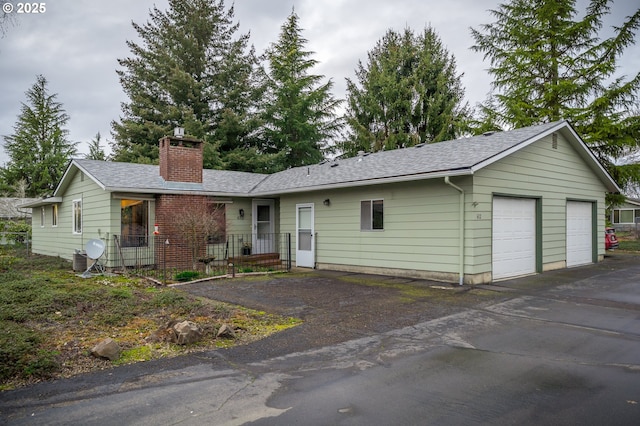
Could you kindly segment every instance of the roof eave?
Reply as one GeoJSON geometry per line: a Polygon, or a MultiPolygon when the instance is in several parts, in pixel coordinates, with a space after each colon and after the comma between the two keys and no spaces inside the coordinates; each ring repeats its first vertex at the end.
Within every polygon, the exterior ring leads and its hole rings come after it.
{"type": "Polygon", "coordinates": [[[63,197],[47,197],[49,198],[45,198],[22,204],[17,206],[19,208],[33,208],[40,207],[48,205],[61,203],[63,201],[63,197]]]}
{"type": "Polygon", "coordinates": [[[232,197],[247,197],[252,196],[248,193],[228,192],[217,191],[195,190],[160,189],[146,188],[114,187],[105,187],[105,191],[116,193],[141,194],[164,195],[194,195],[209,196],[232,197]]]}
{"type": "Polygon", "coordinates": [[[469,168],[460,169],[407,175],[351,181],[329,184],[315,185],[283,190],[259,191],[251,192],[249,196],[272,196],[322,190],[329,190],[365,186],[404,182],[442,178],[446,176],[459,176],[472,175],[473,171],[469,168]]]}

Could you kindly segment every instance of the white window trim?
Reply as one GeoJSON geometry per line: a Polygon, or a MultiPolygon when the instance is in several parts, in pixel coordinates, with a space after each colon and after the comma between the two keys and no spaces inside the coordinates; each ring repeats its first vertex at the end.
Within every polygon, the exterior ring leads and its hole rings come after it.
{"type": "Polygon", "coordinates": [[[52,227],[58,227],[59,217],[59,209],[57,204],[53,204],[52,207],[52,227]]]}
{"type": "Polygon", "coordinates": [[[620,224],[624,225],[631,224],[635,224],[635,211],[640,209],[632,208],[620,208],[616,209],[613,209],[612,216],[612,223],[615,224],[620,224]],[[632,211],[633,213],[634,221],[630,222],[614,222],[615,216],[615,212],[618,211],[618,215],[620,218],[620,213],[623,211],[632,211]]]}
{"type": "Polygon", "coordinates": [[[43,228],[45,227],[45,223],[46,213],[45,208],[46,207],[42,206],[40,212],[40,227],[43,228]]]}
{"type": "Polygon", "coordinates": [[[74,199],[72,202],[72,231],[73,235],[82,235],[83,227],[83,204],[82,199],[74,199]],[[76,218],[75,214],[76,208],[76,203],[79,203],[80,207],[80,229],[78,233],[76,230],[76,218]]]}
{"type": "Polygon", "coordinates": [[[384,223],[384,198],[373,198],[371,199],[366,199],[360,200],[359,207],[360,205],[360,232],[382,232],[385,230],[384,223]],[[383,227],[379,229],[373,229],[373,203],[380,200],[383,204],[383,227]],[[370,210],[369,215],[370,223],[369,222],[370,229],[363,229],[362,224],[362,215],[361,210],[362,202],[370,202],[370,210]]]}

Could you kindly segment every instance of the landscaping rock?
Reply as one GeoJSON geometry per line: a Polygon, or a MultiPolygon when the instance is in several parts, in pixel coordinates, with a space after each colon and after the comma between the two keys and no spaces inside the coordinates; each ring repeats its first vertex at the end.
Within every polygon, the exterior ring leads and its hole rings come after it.
{"type": "Polygon", "coordinates": [[[111,338],[106,338],[95,346],[91,351],[91,354],[96,357],[101,358],[109,359],[110,361],[114,361],[120,357],[121,349],[119,345],[111,338]]]}
{"type": "Polygon", "coordinates": [[[216,338],[226,338],[235,339],[236,337],[235,332],[232,327],[226,324],[222,324],[217,333],[216,338]]]}
{"type": "Polygon", "coordinates": [[[175,331],[177,339],[176,343],[183,345],[194,343],[200,341],[202,338],[203,333],[201,328],[193,322],[189,321],[183,321],[174,325],[173,328],[175,331]]]}

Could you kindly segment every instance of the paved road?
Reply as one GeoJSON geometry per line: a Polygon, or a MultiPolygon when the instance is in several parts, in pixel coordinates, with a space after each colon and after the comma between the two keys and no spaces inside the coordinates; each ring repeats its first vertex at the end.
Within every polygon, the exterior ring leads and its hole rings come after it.
{"type": "Polygon", "coordinates": [[[601,264],[514,280],[472,290],[500,294],[499,301],[461,308],[457,312],[391,330],[373,333],[339,343],[297,352],[278,351],[282,355],[239,362],[226,352],[211,352],[173,361],[164,368],[159,363],[114,370],[97,375],[0,394],[0,420],[10,424],[100,424],[183,424],[330,425],[527,424],[640,425],[640,258],[617,255],[601,264]]]}

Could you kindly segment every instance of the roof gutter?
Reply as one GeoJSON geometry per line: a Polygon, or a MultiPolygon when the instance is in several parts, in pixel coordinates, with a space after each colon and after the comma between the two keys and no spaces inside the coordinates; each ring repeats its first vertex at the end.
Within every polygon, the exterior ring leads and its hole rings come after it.
{"type": "Polygon", "coordinates": [[[53,204],[57,204],[63,202],[63,197],[47,197],[49,198],[44,198],[37,200],[21,204],[16,207],[20,208],[33,208],[45,206],[53,204]]]}
{"type": "Polygon", "coordinates": [[[473,174],[473,170],[466,168],[434,172],[380,178],[368,179],[356,181],[346,181],[337,183],[323,184],[293,188],[282,190],[269,190],[263,191],[259,190],[254,190],[244,196],[275,196],[305,192],[325,190],[329,190],[365,186],[395,183],[433,179],[452,176],[464,176],[473,174]]]}
{"type": "Polygon", "coordinates": [[[444,176],[444,183],[452,187],[460,193],[459,200],[460,205],[459,208],[459,284],[461,287],[464,283],[464,249],[465,227],[464,218],[465,214],[464,199],[465,194],[463,189],[452,183],[449,176],[444,176]]]}

